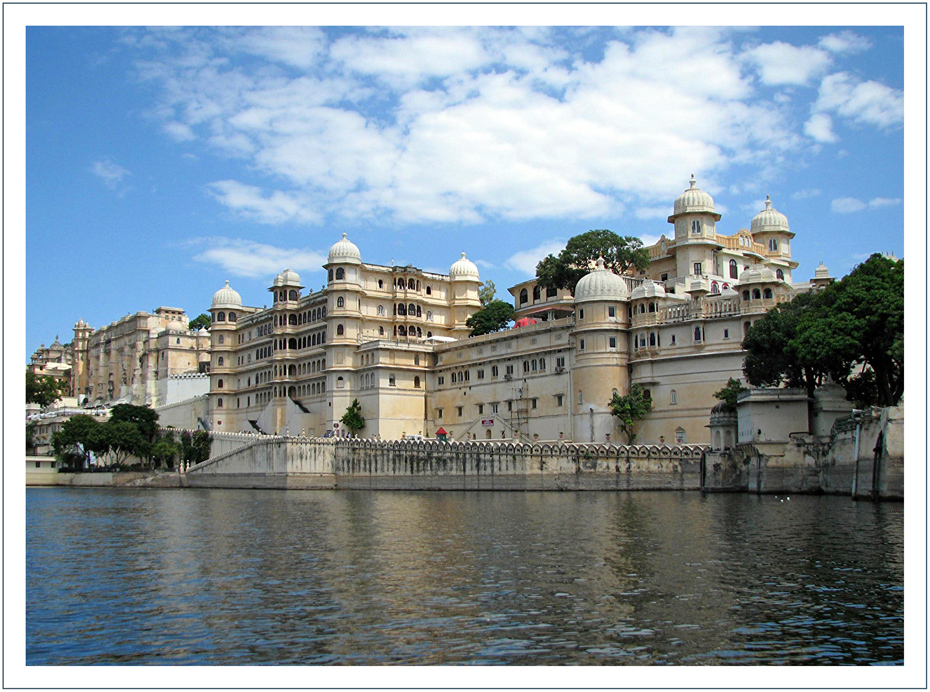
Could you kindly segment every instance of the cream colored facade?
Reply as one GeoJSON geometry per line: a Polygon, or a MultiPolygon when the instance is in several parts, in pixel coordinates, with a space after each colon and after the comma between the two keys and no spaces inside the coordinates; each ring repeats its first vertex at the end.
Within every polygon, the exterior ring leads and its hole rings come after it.
{"type": "Polygon", "coordinates": [[[362,263],[359,249],[344,236],[331,248],[326,266],[329,284],[319,293],[305,293],[297,273],[285,269],[271,284],[272,308],[247,308],[228,283],[213,296],[210,416],[215,430],[315,435],[344,434],[339,421],[354,398],[359,400],[367,423],[360,435],[390,439],[408,435],[434,436],[441,427],[454,438],[624,442],[607,405],[614,393],[626,394],[633,382],[645,387],[653,401],[653,412],[636,426],[638,443],[708,443],[708,414],[716,402],[713,396],[731,377],[742,378],[742,338],[749,326],[777,303],[832,281],[822,264],[810,284],[792,285],[791,232],[786,218],[769,201],[746,228],[729,237],[716,234],[717,215],[711,196],[697,188],[692,176],[691,185],[675,200],[671,234],[648,249],[653,263],[639,276],[616,276],[600,263],[576,285],[575,292],[539,290],[533,279],[511,288],[518,319],[529,317],[537,323],[469,339],[465,320],[478,309],[478,269],[463,255],[444,276],[410,268],[362,263]]]}
{"type": "MultiPolygon", "coordinates": [[[[160,306],[152,313],[138,312],[95,330],[81,319],[75,324],[72,345],[72,391],[82,404],[94,406],[126,403],[156,407],[169,403],[165,397],[172,389],[167,385],[170,379],[184,375],[206,371],[209,361],[210,336],[207,330],[191,330],[187,328],[188,319],[184,309],[160,306]]],[[[206,394],[207,384],[203,381],[199,393],[206,394]]]]}

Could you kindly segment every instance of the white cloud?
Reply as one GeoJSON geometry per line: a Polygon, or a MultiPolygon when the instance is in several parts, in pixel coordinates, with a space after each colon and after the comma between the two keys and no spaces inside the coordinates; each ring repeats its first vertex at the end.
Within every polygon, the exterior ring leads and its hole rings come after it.
{"type": "Polygon", "coordinates": [[[247,277],[266,277],[270,279],[285,269],[290,268],[296,271],[320,271],[322,266],[327,260],[327,256],[317,251],[299,248],[282,248],[246,240],[218,237],[197,238],[190,242],[193,245],[209,246],[192,258],[199,262],[219,266],[234,276],[247,277]]]}
{"type": "Polygon", "coordinates": [[[813,139],[818,142],[825,143],[834,143],[839,141],[839,137],[832,131],[832,118],[825,113],[816,113],[804,124],[804,132],[813,139]]]}
{"type": "Polygon", "coordinates": [[[666,219],[671,214],[672,210],[666,206],[657,206],[655,207],[641,207],[637,208],[634,214],[637,219],[647,220],[652,219],[666,219]]]}
{"type": "Polygon", "coordinates": [[[852,213],[861,211],[867,208],[867,204],[859,199],[846,197],[835,199],[831,202],[831,211],[838,213],[852,213]]]}
{"type": "Polygon", "coordinates": [[[760,80],[767,85],[805,85],[826,72],[831,63],[830,54],[820,49],[808,46],[797,47],[780,41],[757,46],[746,51],[743,55],[744,59],[760,68],[760,80]]]}
{"type": "Polygon", "coordinates": [[[207,186],[208,193],[238,216],[265,224],[295,223],[308,224],[316,224],[322,221],[321,215],[310,208],[308,200],[300,199],[297,195],[276,191],[266,195],[260,188],[243,184],[233,180],[225,180],[211,183],[207,186]]]}
{"type": "Polygon", "coordinates": [[[793,199],[798,200],[806,199],[818,196],[821,194],[821,190],[816,188],[810,188],[808,189],[800,190],[795,192],[791,195],[793,199]]]}
{"type": "Polygon", "coordinates": [[[830,75],[823,80],[814,109],[818,112],[832,111],[840,116],[861,124],[875,125],[881,128],[893,127],[903,123],[903,92],[874,81],[860,81],[848,73],[841,72],[830,75]]]}
{"type": "Polygon", "coordinates": [[[91,172],[101,179],[106,186],[113,190],[124,190],[123,181],[133,175],[129,170],[107,159],[102,160],[93,162],[91,168],[91,172]]]}
{"type": "Polygon", "coordinates": [[[874,198],[867,203],[871,209],[875,209],[890,206],[900,205],[903,201],[901,198],[874,198]]]}
{"type": "Polygon", "coordinates": [[[865,37],[857,34],[849,30],[845,30],[835,34],[830,34],[821,38],[818,44],[823,48],[835,54],[851,54],[864,52],[872,46],[871,42],[865,37]]]}
{"type": "Polygon", "coordinates": [[[534,248],[516,253],[510,257],[504,262],[504,266],[510,269],[522,272],[528,276],[535,276],[536,268],[537,264],[547,256],[551,254],[558,255],[565,247],[566,241],[555,239],[544,242],[540,245],[534,248]]]}

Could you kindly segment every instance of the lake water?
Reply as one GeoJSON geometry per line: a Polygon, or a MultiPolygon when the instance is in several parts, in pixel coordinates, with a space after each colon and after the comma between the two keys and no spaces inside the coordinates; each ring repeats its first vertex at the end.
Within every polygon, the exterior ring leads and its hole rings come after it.
{"type": "Polygon", "coordinates": [[[69,489],[27,489],[27,665],[408,664],[850,664],[903,663],[903,504],[858,502],[836,497],[709,495],[695,493],[505,492],[421,492],[69,489]]]}

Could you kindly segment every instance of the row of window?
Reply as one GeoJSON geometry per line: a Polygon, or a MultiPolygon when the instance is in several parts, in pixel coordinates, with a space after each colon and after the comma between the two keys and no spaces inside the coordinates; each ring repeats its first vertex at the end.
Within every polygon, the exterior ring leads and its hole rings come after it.
{"type": "MultiPolygon", "coordinates": [[[[538,357],[540,358],[527,359],[522,362],[522,370],[524,374],[530,374],[538,372],[545,372],[547,367],[546,357],[538,357]]],[[[455,371],[450,374],[450,384],[458,384],[470,381],[470,371],[466,369],[459,371],[455,371]]],[[[555,358],[556,369],[560,370],[565,368],[565,356],[560,356],[555,358]]],[[[491,377],[496,378],[500,377],[500,367],[494,364],[490,369],[491,377]]],[[[514,372],[514,364],[507,364],[505,367],[504,376],[513,376],[514,372]]],[[[476,379],[480,380],[485,379],[486,370],[483,367],[476,370],[476,379]]],[[[441,374],[438,378],[438,385],[445,385],[445,376],[441,374]]]]}
{"type": "MultiPolygon", "coordinates": [[[[529,302],[529,295],[528,290],[525,288],[520,291],[519,300],[521,305],[529,302]]],[[[539,301],[541,297],[541,288],[538,286],[534,286],[532,294],[534,303],[535,302],[539,301]]],[[[546,288],[546,298],[549,299],[557,296],[557,290],[554,288],[546,288]]]]}
{"type": "MultiPolygon", "coordinates": [[[[275,315],[273,323],[275,327],[280,326],[296,326],[320,320],[325,319],[327,313],[326,306],[321,307],[299,313],[292,313],[288,315],[275,315]]],[[[270,324],[259,328],[258,336],[271,332],[270,324]]]]}
{"type": "MultiPolygon", "coordinates": [[[[368,389],[376,387],[378,382],[377,374],[373,372],[371,373],[364,373],[359,376],[359,388],[364,389],[368,389]]],[[[388,375],[388,387],[396,387],[396,377],[393,373],[388,375]]],[[[415,376],[413,382],[414,388],[421,389],[421,380],[420,376],[415,376]]],[[[337,378],[337,388],[344,388],[344,380],[341,376],[337,378]]]]}
{"type": "Polygon", "coordinates": [[[283,302],[288,300],[293,301],[297,301],[301,298],[298,290],[291,289],[289,290],[279,290],[275,292],[274,297],[276,302],[283,302]]]}
{"type": "Polygon", "coordinates": [[[224,311],[220,311],[216,313],[215,322],[237,322],[237,313],[232,311],[228,313],[224,311]]]}

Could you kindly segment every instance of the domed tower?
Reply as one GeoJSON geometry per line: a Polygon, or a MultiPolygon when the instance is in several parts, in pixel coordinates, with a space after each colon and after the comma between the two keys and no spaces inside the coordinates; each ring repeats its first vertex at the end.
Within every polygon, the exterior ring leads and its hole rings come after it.
{"type": "Polygon", "coordinates": [[[466,252],[461,252],[461,258],[451,265],[449,273],[451,283],[452,311],[452,327],[451,332],[458,337],[466,336],[471,331],[465,324],[468,318],[481,308],[478,290],[481,282],[477,266],[466,258],[466,252]]]}
{"type": "Polygon", "coordinates": [[[815,270],[815,276],[810,282],[812,287],[817,290],[821,290],[833,282],[834,280],[830,275],[829,269],[825,266],[823,262],[821,261],[815,270]]]}
{"type": "Polygon", "coordinates": [[[624,395],[629,391],[628,305],[630,296],[625,280],[606,268],[602,258],[598,258],[595,270],[583,277],[575,286],[575,323],[573,332],[575,352],[572,380],[575,390],[572,394],[574,419],[573,440],[578,441],[604,441],[607,434],[614,433],[615,424],[608,405],[614,392],[624,395]]]}
{"type": "Polygon", "coordinates": [[[234,351],[236,324],[242,309],[242,302],[239,293],[230,287],[228,279],[224,286],[214,294],[211,306],[212,323],[211,328],[210,408],[213,419],[213,430],[221,432],[235,429],[232,425],[227,425],[232,399],[234,381],[232,377],[232,359],[234,351]]]}
{"type": "Polygon", "coordinates": [[[88,396],[89,378],[88,370],[89,364],[89,339],[92,329],[82,318],[74,326],[74,337],[72,341],[72,359],[71,394],[79,399],[78,404],[82,403],[84,397],[88,396]]]}
{"type": "Polygon", "coordinates": [[[715,211],[713,197],[696,187],[696,181],[692,173],[689,189],[685,190],[674,202],[674,214],[668,217],[668,222],[675,226],[676,269],[678,277],[707,275],[715,273],[714,260],[714,253],[719,247],[716,238],[716,229],[715,224],[722,216],[715,211]]]}
{"type": "Polygon", "coordinates": [[[360,306],[362,279],[362,268],[359,248],[347,238],[347,234],[343,233],[342,238],[330,248],[326,268],[328,273],[327,302],[327,318],[330,343],[347,343],[356,344],[361,327],[361,315],[360,306]]]}
{"type": "Polygon", "coordinates": [[[786,216],[774,209],[769,196],[767,195],[764,209],[757,214],[751,221],[750,230],[754,241],[765,247],[766,264],[771,267],[779,279],[791,283],[791,270],[797,267],[798,263],[791,260],[790,240],[796,235],[790,230],[786,216]]]}

